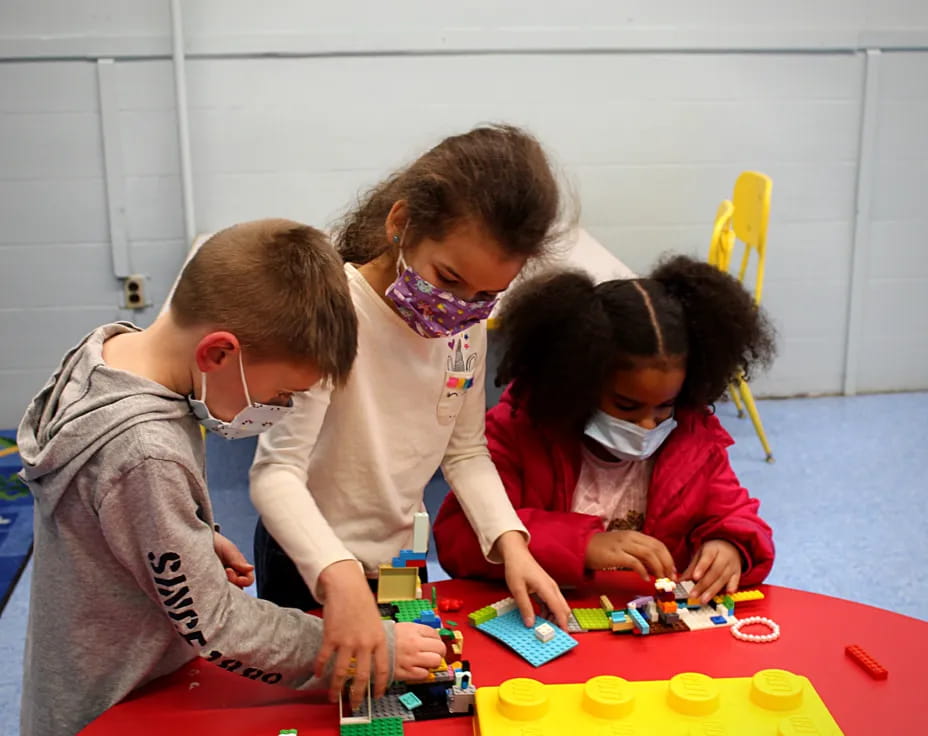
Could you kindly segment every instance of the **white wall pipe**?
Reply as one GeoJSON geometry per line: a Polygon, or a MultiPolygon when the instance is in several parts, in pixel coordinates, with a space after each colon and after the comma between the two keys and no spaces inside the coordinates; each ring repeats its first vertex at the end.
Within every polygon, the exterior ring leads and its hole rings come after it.
{"type": "Polygon", "coordinates": [[[190,144],[186,81],[183,23],[181,0],[171,0],[172,35],[173,47],[173,62],[181,173],[181,184],[183,203],[185,238],[186,238],[185,251],[191,247],[196,236],[196,224],[194,200],[192,164],[190,144]]]}

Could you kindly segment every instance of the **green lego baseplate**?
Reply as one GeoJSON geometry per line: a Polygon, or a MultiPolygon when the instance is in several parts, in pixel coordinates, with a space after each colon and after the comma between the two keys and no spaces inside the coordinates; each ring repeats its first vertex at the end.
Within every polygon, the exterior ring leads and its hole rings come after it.
{"type": "Polygon", "coordinates": [[[424,610],[432,610],[431,600],[415,599],[413,600],[392,601],[391,604],[397,607],[397,613],[395,619],[398,622],[414,622],[424,610]]]}
{"type": "Polygon", "coordinates": [[[340,736],[403,736],[403,721],[398,718],[384,718],[380,719],[376,719],[368,723],[357,723],[341,725],[340,730],[340,736]]]}
{"type": "Polygon", "coordinates": [[[610,630],[610,619],[602,608],[573,608],[572,611],[577,622],[581,628],[587,631],[610,630]]]}

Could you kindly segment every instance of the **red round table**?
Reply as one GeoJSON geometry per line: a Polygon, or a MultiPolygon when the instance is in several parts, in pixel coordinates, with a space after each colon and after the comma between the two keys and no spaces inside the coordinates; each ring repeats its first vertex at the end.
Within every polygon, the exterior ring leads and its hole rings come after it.
{"type": "MultiPolygon", "coordinates": [[[[470,661],[476,686],[491,686],[516,676],[532,677],[548,684],[582,682],[597,674],[614,674],[630,680],[665,680],[680,672],[695,671],[714,677],[747,677],[764,668],[780,668],[808,677],[845,734],[928,733],[928,676],[928,622],[853,602],[776,586],[762,586],[766,600],[736,604],[736,616],[768,615],[782,627],[779,641],[763,644],[736,641],[727,629],[646,636],[597,632],[579,634],[577,648],[536,669],[499,642],[467,625],[467,613],[509,595],[503,586],[456,580],[436,584],[440,595],[463,599],[463,611],[442,616],[457,622],[464,635],[464,658],[470,661]],[[890,672],[887,680],[875,681],[844,654],[846,644],[858,644],[890,672]]],[[[297,728],[301,736],[338,733],[337,706],[328,703],[323,692],[299,692],[252,681],[196,659],[174,673],[151,683],[101,716],[80,733],[86,736],[169,734],[276,735],[280,729],[297,728]]],[[[643,582],[623,573],[604,573],[589,584],[566,594],[572,607],[597,606],[599,594],[607,594],[617,607],[648,590],[643,582]]],[[[472,734],[471,717],[406,724],[408,734],[472,734]]]]}

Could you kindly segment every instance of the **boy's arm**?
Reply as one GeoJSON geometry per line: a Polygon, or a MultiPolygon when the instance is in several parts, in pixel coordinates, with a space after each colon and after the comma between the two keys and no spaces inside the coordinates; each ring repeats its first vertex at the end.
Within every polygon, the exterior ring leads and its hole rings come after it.
{"type": "MultiPolygon", "coordinates": [[[[252,597],[229,582],[213,547],[213,529],[199,516],[196,495],[206,495],[198,480],[181,465],[169,460],[148,459],[131,469],[100,502],[98,510],[101,527],[109,548],[135,579],[141,589],[162,609],[166,621],[191,648],[191,656],[197,655],[256,680],[299,688],[320,686],[312,680],[314,662],[322,641],[322,620],[296,610],[280,608],[271,603],[252,597]]],[[[392,650],[392,627],[387,626],[387,639],[392,650]]],[[[392,670],[392,651],[388,659],[392,670]]]]}
{"type": "Polygon", "coordinates": [[[741,554],[744,565],[739,583],[743,586],[756,585],[763,581],[772,567],[774,558],[774,547],[771,528],[758,515],[759,501],[751,497],[746,489],[742,487],[730,464],[727,454],[722,448],[713,453],[705,468],[703,517],[688,536],[694,553],[704,542],[714,539],[725,540],[737,547],[741,554]]]}
{"type": "MultiPolygon", "coordinates": [[[[586,546],[593,534],[603,530],[601,519],[591,515],[553,510],[554,506],[561,506],[557,499],[543,498],[538,489],[525,487],[525,459],[521,450],[526,443],[535,446],[525,433],[534,433],[534,429],[508,415],[508,406],[492,410],[487,416],[486,435],[492,460],[511,503],[531,536],[529,550],[542,567],[560,584],[576,584],[584,578],[586,546]]],[[[467,517],[455,494],[448,494],[436,518],[434,533],[440,564],[453,576],[502,578],[502,566],[492,564],[484,557],[467,517]]],[[[540,455],[533,462],[543,462],[540,455]]]]}
{"type": "Polygon", "coordinates": [[[308,466],[330,402],[331,389],[320,388],[293,396],[294,406],[283,421],[278,422],[260,437],[250,475],[250,497],[266,528],[294,563],[316,600],[323,601],[324,597],[318,581],[321,572],[335,562],[355,559],[325,519],[307,487],[308,466]]]}

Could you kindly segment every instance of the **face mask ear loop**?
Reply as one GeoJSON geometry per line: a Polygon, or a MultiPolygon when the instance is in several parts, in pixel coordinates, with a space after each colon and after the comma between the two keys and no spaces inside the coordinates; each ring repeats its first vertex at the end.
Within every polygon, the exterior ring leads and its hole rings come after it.
{"type": "Polygon", "coordinates": [[[201,371],[201,394],[200,401],[205,402],[206,401],[207,385],[206,373],[201,371]]]}
{"type": "Polygon", "coordinates": [[[243,365],[242,352],[243,352],[240,348],[238,356],[240,370],[240,374],[244,391],[246,398],[247,402],[247,406],[253,406],[250,396],[245,377],[243,365]]]}
{"type": "Polygon", "coordinates": [[[398,253],[396,267],[396,271],[397,277],[408,267],[403,256],[403,246],[405,242],[405,238],[409,225],[409,220],[407,219],[399,239],[398,246],[398,253]]]}

